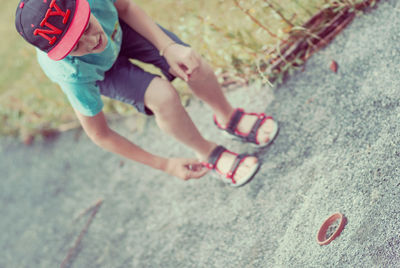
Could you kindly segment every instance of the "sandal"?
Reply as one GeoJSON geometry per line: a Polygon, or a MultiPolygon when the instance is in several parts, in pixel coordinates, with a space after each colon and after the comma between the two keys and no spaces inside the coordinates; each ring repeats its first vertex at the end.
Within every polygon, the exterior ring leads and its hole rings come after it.
{"type": "Polygon", "coordinates": [[[257,138],[258,131],[263,124],[264,124],[266,120],[270,119],[274,120],[271,116],[267,116],[263,113],[246,113],[242,108],[237,108],[233,114],[229,122],[226,127],[220,125],[217,120],[216,115],[213,116],[214,122],[219,129],[223,130],[232,135],[245,142],[249,142],[254,145],[262,147],[270,144],[276,136],[278,129],[278,125],[276,121],[274,121],[274,127],[269,137],[265,143],[258,143],[257,138]],[[238,129],[238,126],[241,120],[244,115],[254,115],[258,117],[257,121],[253,124],[251,131],[247,133],[240,132],[238,129]]]}
{"type": "Polygon", "coordinates": [[[243,163],[246,158],[253,155],[247,154],[237,154],[232,152],[228,150],[222,146],[217,146],[211,153],[208,159],[208,162],[203,162],[204,166],[209,169],[217,172],[226,178],[222,179],[226,183],[230,184],[231,186],[238,187],[243,185],[251,180],[258,171],[261,164],[258,161],[254,168],[249,171],[249,175],[247,177],[243,178],[239,181],[234,179],[235,174],[240,165],[243,163]],[[221,172],[217,167],[217,164],[221,157],[223,153],[227,153],[232,154],[236,156],[236,158],[229,172],[225,173],[221,172]]]}

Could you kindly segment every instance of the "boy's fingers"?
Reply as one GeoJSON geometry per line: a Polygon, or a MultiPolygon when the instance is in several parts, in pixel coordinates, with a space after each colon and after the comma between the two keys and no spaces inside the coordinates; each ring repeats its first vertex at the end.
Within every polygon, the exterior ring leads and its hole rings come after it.
{"type": "Polygon", "coordinates": [[[204,170],[208,171],[208,170],[202,163],[198,163],[194,165],[193,166],[193,170],[197,170],[195,171],[200,170],[204,170]]]}
{"type": "Polygon", "coordinates": [[[198,167],[202,166],[202,162],[197,159],[187,159],[186,162],[186,164],[189,164],[193,166],[198,166],[198,167]]]}
{"type": "Polygon", "coordinates": [[[191,75],[193,71],[197,68],[198,64],[196,64],[196,62],[191,58],[190,58],[185,65],[187,69],[186,70],[186,74],[190,75],[190,73],[191,75]]]}
{"type": "Polygon", "coordinates": [[[188,77],[186,73],[178,66],[177,65],[174,69],[175,72],[177,73],[178,77],[187,82],[188,81],[188,77]]]}
{"type": "Polygon", "coordinates": [[[188,159],[185,164],[185,165],[189,171],[189,177],[192,178],[199,178],[205,175],[209,170],[202,165],[197,159],[188,159]]]}
{"type": "Polygon", "coordinates": [[[191,178],[195,178],[197,179],[202,177],[209,171],[206,169],[201,170],[196,171],[194,170],[190,171],[190,176],[191,178]]]}

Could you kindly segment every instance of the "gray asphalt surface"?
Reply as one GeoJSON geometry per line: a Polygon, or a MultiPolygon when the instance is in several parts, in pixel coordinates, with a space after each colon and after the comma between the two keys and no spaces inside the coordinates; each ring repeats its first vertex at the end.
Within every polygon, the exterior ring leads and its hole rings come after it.
{"type": "MultiPolygon", "coordinates": [[[[91,215],[77,216],[100,199],[104,200],[67,267],[361,267],[400,267],[400,145],[400,32],[400,4],[397,0],[381,1],[378,8],[358,18],[326,48],[312,57],[303,72],[297,72],[283,85],[275,89],[242,89],[229,94],[229,99],[237,106],[274,115],[280,123],[280,134],[270,147],[260,150],[226,139],[213,125],[210,110],[198,101],[192,101],[188,111],[203,134],[234,150],[256,152],[264,162],[260,172],[248,185],[237,189],[226,185],[209,175],[200,180],[184,182],[104,151],[89,141],[85,135],[75,130],[63,134],[56,140],[49,142],[37,142],[29,148],[10,138],[0,138],[0,231],[0,267],[59,267],[91,215]],[[320,247],[316,242],[316,234],[324,219],[336,211],[342,212],[349,220],[341,235],[328,245],[320,247]],[[331,60],[337,61],[339,68],[336,74],[329,69],[331,60]]],[[[133,131],[140,120],[132,118],[113,123],[112,127],[146,150],[166,156],[193,156],[190,151],[158,131],[153,119],[149,119],[142,131],[133,131]]]]}

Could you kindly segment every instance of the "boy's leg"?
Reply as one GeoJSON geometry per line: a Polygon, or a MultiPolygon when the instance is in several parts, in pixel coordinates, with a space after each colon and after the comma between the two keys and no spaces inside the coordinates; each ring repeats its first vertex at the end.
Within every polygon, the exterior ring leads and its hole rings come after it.
{"type": "Polygon", "coordinates": [[[202,158],[202,159],[210,153],[216,145],[213,143],[203,138],[186,112],[180,101],[178,94],[171,84],[167,81],[156,76],[149,85],[144,96],[144,102],[147,108],[151,110],[154,113],[157,124],[163,131],[169,134],[195,151],[198,157],[202,158]]]}
{"type": "MultiPolygon", "coordinates": [[[[227,100],[215,75],[212,69],[205,60],[195,53],[196,61],[198,62],[198,66],[191,75],[188,83],[195,95],[208,104],[212,109],[221,125],[226,126],[228,123],[234,111],[233,108],[227,100]]],[[[249,132],[256,121],[258,117],[251,115],[246,115],[239,123],[238,130],[245,133],[249,132]]],[[[274,125],[272,120],[267,120],[260,128],[257,138],[260,141],[266,140],[272,131],[273,131],[274,125]]]]}
{"type": "MultiPolygon", "coordinates": [[[[218,119],[218,122],[222,125],[226,125],[229,121],[234,110],[225,98],[220,86],[210,66],[196,53],[194,53],[195,60],[200,64],[191,76],[189,80],[189,85],[197,96],[211,106],[218,119]]],[[[177,75],[172,72],[165,58],[160,56],[158,50],[148,41],[121,20],[121,25],[124,34],[123,39],[123,43],[121,49],[121,54],[129,58],[134,58],[144,62],[152,64],[160,68],[168,80],[173,80],[177,75]]],[[[239,123],[238,130],[244,133],[248,133],[253,126],[257,119],[257,116],[247,115],[239,123]]],[[[272,120],[267,120],[261,127],[258,132],[257,139],[262,142],[267,139],[274,127],[272,120]]],[[[186,45],[175,35],[167,30],[163,29],[167,35],[178,44],[186,45]]]]}
{"type": "MultiPolygon", "coordinates": [[[[126,58],[134,58],[144,62],[153,64],[160,68],[168,80],[174,79],[174,76],[169,73],[169,66],[164,57],[161,57],[158,50],[147,40],[124,23],[120,22],[124,33],[123,42],[121,49],[119,64],[112,68],[108,76],[112,79],[106,79],[102,83],[106,89],[102,90],[102,94],[132,104],[140,111],[148,114],[148,108],[154,113],[157,123],[161,129],[189,147],[194,150],[199,159],[206,161],[216,144],[204,139],[196,128],[183,107],[178,95],[175,90],[169,82],[148,73],[130,63],[126,58]]],[[[249,174],[249,170],[253,170],[256,163],[258,161],[256,157],[247,157],[240,165],[235,174],[235,179],[239,181],[242,178],[246,178],[249,174]]],[[[228,153],[223,153],[220,158],[217,164],[218,169],[223,173],[227,173],[233,165],[237,157],[228,153]]],[[[165,30],[168,35],[176,42],[183,44],[176,36],[165,30]]],[[[220,114],[225,114],[225,111],[220,114]]]]}
{"type": "MultiPolygon", "coordinates": [[[[146,107],[154,113],[158,126],[164,131],[194,150],[199,159],[206,161],[211,152],[218,145],[203,138],[185,110],[176,91],[170,83],[162,78],[155,77],[149,85],[144,96],[144,100],[146,107]]],[[[249,169],[253,168],[255,163],[257,162],[257,158],[253,157],[249,157],[244,162],[237,170],[235,177],[239,178],[247,177],[249,169]]],[[[222,156],[218,164],[218,168],[223,172],[228,172],[235,160],[235,156],[225,153],[223,158],[222,156]]]]}

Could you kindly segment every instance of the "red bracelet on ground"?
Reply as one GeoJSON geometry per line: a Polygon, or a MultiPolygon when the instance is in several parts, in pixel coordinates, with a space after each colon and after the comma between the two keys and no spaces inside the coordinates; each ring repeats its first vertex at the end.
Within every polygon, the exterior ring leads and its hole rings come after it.
{"type": "Polygon", "coordinates": [[[346,219],[343,214],[342,214],[338,212],[328,217],[322,225],[317,235],[317,242],[321,245],[326,245],[328,244],[338,236],[339,236],[342,231],[343,230],[346,223],[346,219]],[[327,239],[326,235],[329,228],[335,221],[339,220],[339,224],[335,231],[327,239]]]}

